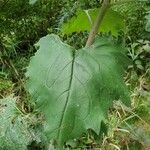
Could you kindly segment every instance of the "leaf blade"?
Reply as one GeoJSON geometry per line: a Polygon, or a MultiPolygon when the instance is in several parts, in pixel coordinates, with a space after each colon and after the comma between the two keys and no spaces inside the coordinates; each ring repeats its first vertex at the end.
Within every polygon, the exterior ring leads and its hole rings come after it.
{"type": "MultiPolygon", "coordinates": [[[[88,10],[85,11],[83,10],[78,10],[76,14],[76,16],[72,17],[68,22],[64,23],[61,28],[61,32],[64,34],[69,34],[73,32],[90,31],[92,25],[91,22],[95,22],[94,21],[99,10],[97,9],[92,9],[88,10]],[[88,16],[87,14],[86,12],[88,12],[88,16]],[[83,21],[84,19],[84,23],[83,21]]],[[[120,14],[115,11],[114,11],[111,9],[109,9],[104,17],[103,21],[99,30],[99,32],[106,33],[110,32],[113,34],[111,35],[117,36],[120,30],[121,32],[121,30],[125,31],[125,24],[124,19],[120,14]]]]}
{"type": "Polygon", "coordinates": [[[107,110],[112,104],[114,100],[118,100],[121,95],[123,100],[127,103],[129,102],[128,92],[123,82],[122,76],[124,69],[124,63],[128,60],[123,53],[118,50],[123,50],[119,47],[116,47],[111,43],[107,41],[101,44],[102,38],[96,42],[89,48],[84,48],[77,51],[67,45],[62,43],[59,38],[55,35],[48,35],[40,40],[38,44],[40,48],[35,55],[31,60],[26,76],[29,77],[27,84],[27,88],[29,92],[33,97],[33,101],[37,104],[36,105],[37,110],[45,115],[45,132],[49,139],[56,139],[60,148],[67,140],[78,137],[88,129],[93,129],[98,135],[100,132],[102,120],[103,122],[106,118],[107,110]]]}

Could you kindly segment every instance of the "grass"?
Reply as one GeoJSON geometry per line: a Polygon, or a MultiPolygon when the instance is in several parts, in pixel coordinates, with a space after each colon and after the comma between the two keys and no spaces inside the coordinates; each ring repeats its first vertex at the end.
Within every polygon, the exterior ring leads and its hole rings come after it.
{"type": "Polygon", "coordinates": [[[109,127],[108,134],[104,139],[102,147],[102,150],[116,150],[114,149],[123,150],[149,150],[150,148],[150,81],[148,76],[144,75],[143,75],[138,78],[137,79],[136,83],[135,85],[135,81],[132,80],[132,77],[130,77],[127,84],[133,90],[129,91],[131,92],[131,108],[128,108],[119,102],[115,103],[113,109],[109,112],[109,116],[108,121],[109,127]],[[143,87],[143,85],[141,84],[147,85],[147,89],[143,87]]]}

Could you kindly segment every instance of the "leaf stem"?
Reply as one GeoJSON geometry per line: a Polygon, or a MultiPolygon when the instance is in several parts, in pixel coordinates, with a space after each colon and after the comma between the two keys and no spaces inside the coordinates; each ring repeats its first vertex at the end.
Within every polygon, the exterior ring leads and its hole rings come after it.
{"type": "Polygon", "coordinates": [[[99,11],[98,15],[93,25],[89,35],[88,39],[86,43],[86,47],[88,47],[92,45],[94,40],[99,28],[106,13],[108,8],[109,8],[110,4],[109,6],[110,2],[110,0],[104,0],[102,4],[102,6],[99,11]]]}

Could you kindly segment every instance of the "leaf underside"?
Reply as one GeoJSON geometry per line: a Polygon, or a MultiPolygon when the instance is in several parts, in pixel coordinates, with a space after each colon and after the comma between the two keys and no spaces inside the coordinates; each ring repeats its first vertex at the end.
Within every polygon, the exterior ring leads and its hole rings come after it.
{"type": "Polygon", "coordinates": [[[78,50],[76,50],[60,41],[58,36],[52,34],[44,37],[40,40],[37,44],[40,48],[32,58],[26,74],[28,78],[26,86],[28,90],[32,97],[32,99],[35,104],[37,110],[45,115],[45,125],[44,123],[45,132],[48,138],[56,140],[59,147],[61,147],[67,140],[77,138],[88,129],[92,129],[99,135],[101,128],[101,122],[105,121],[109,107],[113,104],[113,100],[121,99],[126,105],[130,103],[127,89],[123,81],[123,75],[124,69],[128,63],[128,60],[124,54],[121,47],[115,45],[110,41],[106,39],[101,38],[95,41],[95,43],[89,48],[85,48],[78,50]]]}

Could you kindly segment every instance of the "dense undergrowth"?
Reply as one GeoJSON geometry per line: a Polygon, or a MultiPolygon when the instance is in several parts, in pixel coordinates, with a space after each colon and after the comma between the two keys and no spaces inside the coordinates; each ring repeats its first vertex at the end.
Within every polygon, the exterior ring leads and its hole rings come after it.
{"type": "MultiPolygon", "coordinates": [[[[42,37],[51,33],[55,33],[59,35],[63,41],[64,41],[77,49],[84,47],[88,35],[88,31],[75,32],[68,35],[60,32],[60,26],[70,18],[75,15],[76,11],[80,7],[84,9],[94,8],[98,6],[99,1],[80,1],[73,0],[69,1],[53,0],[50,1],[46,0],[40,0],[33,5],[29,5],[28,1],[18,0],[11,0],[7,1],[3,0],[0,3],[0,97],[4,98],[11,95],[16,98],[16,101],[19,111],[21,117],[25,117],[31,126],[36,128],[40,128],[40,124],[42,119],[40,115],[37,120],[32,104],[31,106],[28,100],[30,96],[24,89],[25,77],[25,73],[31,57],[37,51],[33,45],[42,37]],[[38,126],[34,123],[38,122],[38,126]]],[[[127,150],[150,150],[150,72],[150,32],[146,31],[145,28],[147,21],[146,17],[150,10],[150,3],[146,1],[144,2],[135,2],[131,4],[125,3],[118,7],[115,4],[112,8],[122,14],[125,18],[125,22],[126,28],[125,32],[120,32],[118,37],[114,37],[109,33],[107,33],[116,43],[121,43],[128,48],[127,56],[131,59],[132,63],[128,68],[124,79],[129,90],[131,99],[131,109],[116,101],[113,106],[109,111],[109,114],[107,122],[108,130],[107,135],[103,136],[101,145],[99,145],[99,140],[93,131],[90,131],[79,139],[69,141],[65,144],[66,149],[93,149],[112,150],[116,149],[127,150]]],[[[32,134],[33,141],[28,146],[28,150],[41,149],[45,149],[47,143],[36,138],[44,135],[32,134]]],[[[101,36],[106,36],[106,33],[100,33],[101,36]]],[[[26,122],[24,125],[26,131],[26,122]]]]}

